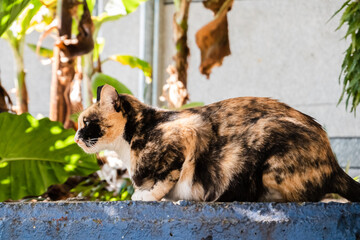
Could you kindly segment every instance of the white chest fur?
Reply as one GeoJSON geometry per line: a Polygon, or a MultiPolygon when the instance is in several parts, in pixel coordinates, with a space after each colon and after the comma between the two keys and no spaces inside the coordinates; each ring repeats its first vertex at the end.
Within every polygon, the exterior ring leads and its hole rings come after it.
{"type": "Polygon", "coordinates": [[[131,169],[130,150],[131,150],[130,145],[121,135],[118,139],[111,144],[111,150],[115,151],[118,155],[118,156],[121,160],[128,171],[130,176],[131,176],[131,169]]]}

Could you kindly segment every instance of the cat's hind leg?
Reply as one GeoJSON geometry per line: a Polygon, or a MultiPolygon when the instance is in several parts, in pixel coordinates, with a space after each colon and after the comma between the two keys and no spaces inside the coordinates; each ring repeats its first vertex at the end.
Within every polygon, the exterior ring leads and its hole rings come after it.
{"type": "Polygon", "coordinates": [[[328,186],[334,173],[333,168],[330,164],[325,163],[320,166],[304,159],[301,162],[291,158],[299,158],[299,155],[290,155],[274,156],[268,159],[269,166],[263,173],[262,180],[265,191],[262,197],[265,201],[289,202],[312,201],[310,202],[320,201],[328,191],[329,186],[328,186]]]}

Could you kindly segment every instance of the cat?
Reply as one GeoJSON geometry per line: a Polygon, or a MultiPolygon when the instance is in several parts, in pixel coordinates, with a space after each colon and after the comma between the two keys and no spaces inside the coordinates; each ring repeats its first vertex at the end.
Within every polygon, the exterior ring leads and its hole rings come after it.
{"type": "Polygon", "coordinates": [[[86,153],[95,153],[106,149],[116,151],[126,166],[135,188],[132,200],[157,201],[164,199],[171,200],[218,201],[247,201],[286,202],[319,201],[328,193],[337,193],[351,201],[360,201],[360,185],[341,169],[332,151],[326,132],[313,118],[273,99],[253,97],[242,97],[225,100],[205,106],[176,111],[157,109],[144,104],[131,95],[119,94],[111,85],[105,85],[98,92],[98,101],[80,114],[75,140],[86,153]]]}

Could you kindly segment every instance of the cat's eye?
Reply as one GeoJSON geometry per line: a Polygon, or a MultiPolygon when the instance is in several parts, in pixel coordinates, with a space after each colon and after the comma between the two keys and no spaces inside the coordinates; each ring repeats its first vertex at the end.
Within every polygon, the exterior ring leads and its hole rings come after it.
{"type": "Polygon", "coordinates": [[[89,125],[90,121],[86,119],[83,119],[84,125],[87,126],[89,125]]]}

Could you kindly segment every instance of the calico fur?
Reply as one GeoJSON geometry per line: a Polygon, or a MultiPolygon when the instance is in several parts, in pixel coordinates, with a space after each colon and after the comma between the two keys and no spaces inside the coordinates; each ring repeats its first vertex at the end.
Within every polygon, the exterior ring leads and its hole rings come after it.
{"type": "Polygon", "coordinates": [[[133,200],[160,200],[164,198],[172,200],[221,201],[275,201],[279,202],[298,201],[320,201],[326,193],[337,193],[351,201],[360,201],[360,184],[353,180],[340,168],[332,151],[326,133],[314,119],[284,104],[269,98],[244,97],[229,99],[202,107],[192,108],[179,111],[171,111],[153,108],[142,103],[132,96],[120,94],[120,96],[112,86],[106,85],[101,89],[100,100],[82,113],[79,118],[79,127],[75,140],[86,152],[93,153],[106,149],[113,150],[119,153],[128,170],[136,190],[133,196],[133,200]]]}

